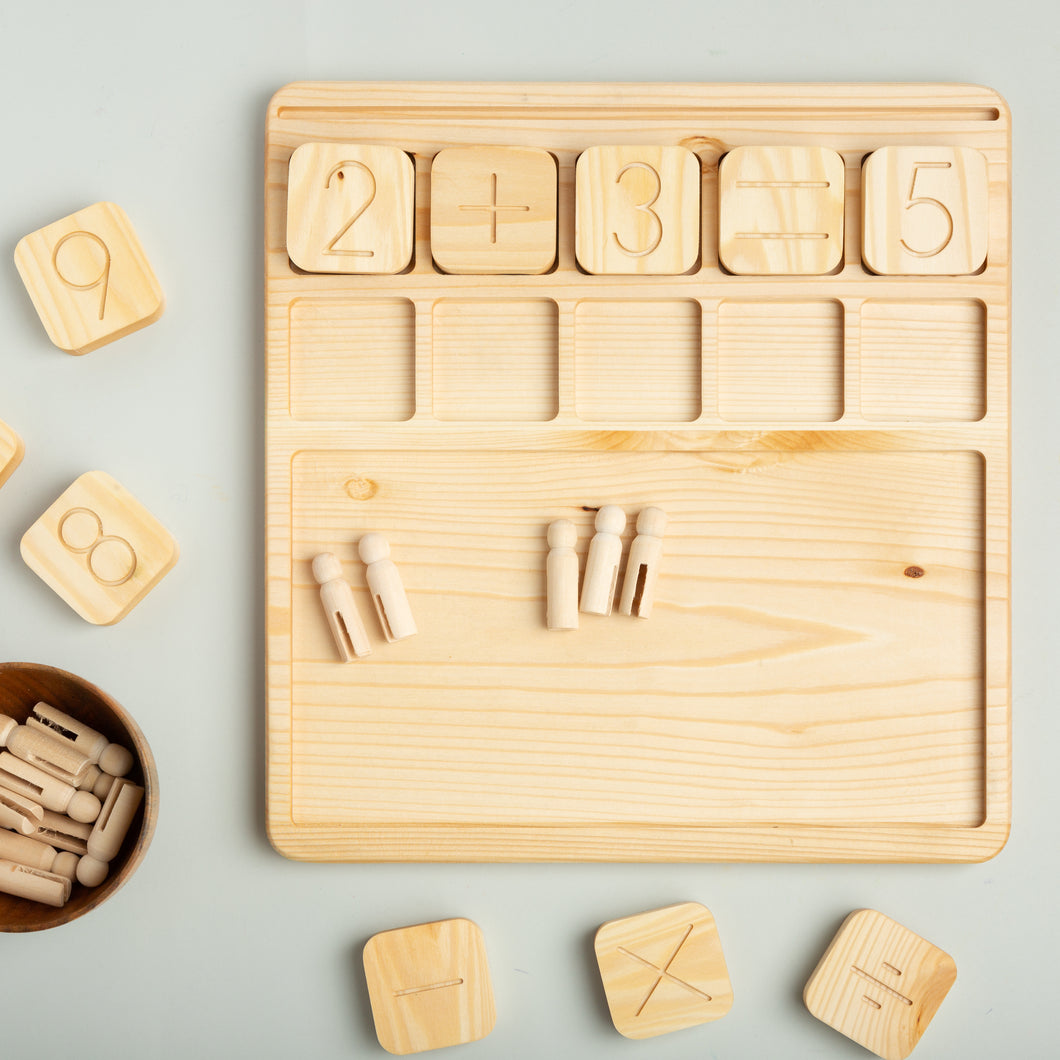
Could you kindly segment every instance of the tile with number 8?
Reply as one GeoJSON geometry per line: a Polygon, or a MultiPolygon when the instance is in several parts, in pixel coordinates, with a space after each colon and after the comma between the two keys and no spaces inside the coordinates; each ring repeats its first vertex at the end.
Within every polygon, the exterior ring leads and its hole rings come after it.
{"type": "Polygon", "coordinates": [[[700,167],[698,157],[683,146],[593,146],[584,151],[576,162],[576,254],[579,265],[587,272],[597,274],[675,275],[689,272],[699,256],[700,212],[700,167]]]}
{"type": "Polygon", "coordinates": [[[88,622],[107,626],[121,620],[161,579],[177,561],[178,546],[163,525],[111,476],[97,470],[81,475],[23,535],[20,552],[28,566],[88,622]]]}
{"type": "Polygon", "coordinates": [[[305,143],[294,150],[289,163],[287,211],[287,251],[291,262],[307,272],[341,274],[398,274],[409,265],[413,251],[415,173],[411,158],[403,151],[391,146],[320,143],[305,143]]]}
{"type": "Polygon", "coordinates": [[[958,275],[976,273],[986,260],[988,239],[988,176],[985,156],[971,147],[884,147],[870,154],[863,165],[863,258],[868,268],[881,275],[958,275]]]}
{"type": "Polygon", "coordinates": [[[51,341],[64,352],[81,355],[155,322],[165,309],[161,288],[126,213],[116,204],[101,201],[23,237],[15,247],[15,263],[51,341]]]}

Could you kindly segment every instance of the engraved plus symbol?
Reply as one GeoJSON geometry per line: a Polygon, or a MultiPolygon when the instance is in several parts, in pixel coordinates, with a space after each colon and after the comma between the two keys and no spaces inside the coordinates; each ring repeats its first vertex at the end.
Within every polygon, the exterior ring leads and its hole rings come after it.
{"type": "Polygon", "coordinates": [[[79,506],[67,510],[58,522],[57,533],[59,541],[67,551],[77,555],[83,555],[89,572],[97,582],[106,587],[120,586],[132,578],[137,566],[137,555],[131,544],[120,536],[105,534],[100,516],[90,508],[79,506]]]}
{"type": "MultiPolygon", "coordinates": [[[[859,967],[852,965],[850,970],[856,975],[887,995],[908,1006],[913,1004],[912,1000],[874,976],[859,967]]],[[[899,978],[903,973],[894,966],[886,962],[882,962],[882,970],[887,972],[899,978]]],[[[862,1000],[877,1010],[882,1009],[882,1004],[865,993],[862,1000]]]]}
{"type": "Polygon", "coordinates": [[[482,205],[461,205],[457,208],[463,211],[484,210],[489,212],[490,222],[490,244],[497,244],[497,215],[499,211],[504,210],[525,212],[530,210],[529,205],[503,205],[497,203],[497,192],[498,174],[492,171],[490,175],[491,189],[490,202],[482,205]]]}
{"type": "Polygon", "coordinates": [[[707,1002],[713,1000],[711,996],[670,972],[669,969],[693,931],[694,926],[690,923],[664,965],[660,967],[641,956],[623,947],[618,947],[619,952],[658,973],[657,977],[645,996],[635,1014],[639,1017],[658,987],[664,979],[677,985],[694,994],[707,1002]]]}

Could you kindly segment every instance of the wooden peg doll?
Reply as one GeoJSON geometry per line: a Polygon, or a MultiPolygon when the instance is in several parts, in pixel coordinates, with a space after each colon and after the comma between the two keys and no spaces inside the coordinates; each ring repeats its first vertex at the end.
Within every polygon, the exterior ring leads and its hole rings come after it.
{"type": "Polygon", "coordinates": [[[325,552],[317,555],[312,562],[313,575],[320,586],[320,597],[327,621],[337,648],[344,662],[351,662],[356,657],[363,657],[371,654],[371,645],[362,621],[356,609],[353,592],[347,581],[343,578],[341,563],[335,555],[325,552]]]}
{"type": "Polygon", "coordinates": [[[15,896],[27,898],[56,907],[62,907],[68,899],[71,891],[71,882],[66,877],[39,869],[0,859],[0,891],[15,896]]]}
{"type": "Polygon", "coordinates": [[[78,881],[86,886],[94,887],[103,882],[109,872],[109,863],[118,853],[131,825],[144,794],[144,788],[124,778],[117,778],[87,839],[87,854],[78,861],[76,872],[78,881]]]}
{"type": "Polygon", "coordinates": [[[95,821],[102,805],[94,795],[86,791],[80,791],[6,751],[0,754],[0,786],[35,801],[46,809],[59,813],[65,813],[77,821],[88,822],[95,821]]]}
{"type": "Polygon", "coordinates": [[[656,507],[647,507],[640,512],[636,524],[637,536],[632,543],[626,567],[620,604],[620,613],[647,619],[651,613],[662,550],[662,537],[669,519],[664,511],[656,507]]]}
{"type": "Polygon", "coordinates": [[[599,509],[595,521],[596,532],[590,544],[583,582],[580,607],[582,612],[607,616],[611,612],[617,583],[622,547],[620,536],[625,527],[626,517],[622,509],[614,505],[605,505],[599,509]]]}
{"type": "Polygon", "coordinates": [[[0,745],[8,748],[14,755],[72,786],[79,786],[90,766],[89,758],[67,741],[54,738],[45,731],[19,724],[11,717],[0,715],[0,745]]]}
{"type": "Polygon", "coordinates": [[[40,804],[24,795],[0,786],[0,827],[14,830],[24,835],[34,835],[41,824],[44,811],[40,804]]]}
{"type": "Polygon", "coordinates": [[[578,629],[578,560],[574,548],[577,538],[577,531],[574,523],[566,519],[559,519],[550,524],[547,534],[549,549],[546,564],[546,616],[548,629],[561,631],[578,629]]]}
{"type": "Polygon", "coordinates": [[[111,743],[100,733],[47,703],[38,701],[26,725],[44,730],[54,737],[67,741],[88,757],[89,762],[98,766],[104,772],[112,776],[124,776],[132,767],[133,757],[130,751],[119,745],[111,743]]]}
{"type": "Polygon", "coordinates": [[[366,578],[384,634],[389,642],[399,641],[418,632],[397,567],[390,558],[390,546],[382,534],[370,532],[361,538],[358,548],[360,557],[366,565],[366,578]]]}

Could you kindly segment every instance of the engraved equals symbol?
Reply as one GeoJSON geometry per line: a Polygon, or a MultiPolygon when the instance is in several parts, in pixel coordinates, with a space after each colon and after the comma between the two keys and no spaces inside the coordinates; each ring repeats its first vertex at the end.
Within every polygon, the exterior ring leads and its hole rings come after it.
{"type": "MultiPolygon", "coordinates": [[[[913,1004],[912,1000],[874,976],[853,964],[850,969],[855,974],[889,996],[893,997],[909,1007],[913,1004]]],[[[887,962],[882,962],[882,968],[896,976],[902,976],[902,971],[887,962]]],[[[882,1009],[882,1004],[865,993],[863,1000],[877,1010],[882,1009]]]]}

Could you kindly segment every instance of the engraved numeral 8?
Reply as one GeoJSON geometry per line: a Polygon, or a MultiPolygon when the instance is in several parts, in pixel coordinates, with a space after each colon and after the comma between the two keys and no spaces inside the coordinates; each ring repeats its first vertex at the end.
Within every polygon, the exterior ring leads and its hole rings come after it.
{"type": "Polygon", "coordinates": [[[95,580],[104,586],[113,587],[122,585],[132,577],[137,567],[137,555],[131,544],[120,536],[105,534],[100,516],[93,510],[80,506],[69,509],[60,519],[57,529],[58,539],[65,549],[73,554],[84,555],[87,568],[95,580]],[[86,521],[90,530],[95,529],[92,539],[84,544],[84,534],[86,521]],[[104,548],[102,559],[103,570],[97,569],[99,548],[104,548]],[[72,527],[67,526],[74,519],[72,527]]]}

